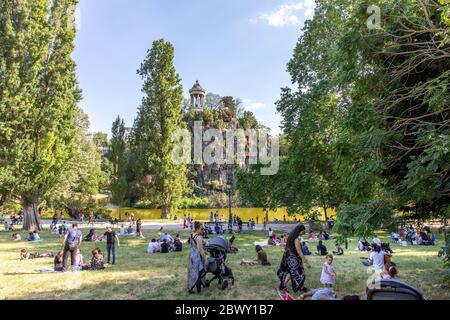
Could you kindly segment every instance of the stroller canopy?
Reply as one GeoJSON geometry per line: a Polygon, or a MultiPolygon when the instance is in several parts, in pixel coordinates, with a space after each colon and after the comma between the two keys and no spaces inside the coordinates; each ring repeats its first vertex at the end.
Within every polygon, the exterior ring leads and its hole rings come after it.
{"type": "Polygon", "coordinates": [[[230,242],[226,238],[222,236],[218,236],[210,241],[208,245],[206,247],[207,250],[214,249],[223,251],[227,251],[228,250],[230,246],[230,242]]]}
{"type": "Polygon", "coordinates": [[[381,279],[375,282],[375,288],[367,288],[367,300],[426,300],[426,297],[418,289],[403,282],[395,279],[381,279]]]}

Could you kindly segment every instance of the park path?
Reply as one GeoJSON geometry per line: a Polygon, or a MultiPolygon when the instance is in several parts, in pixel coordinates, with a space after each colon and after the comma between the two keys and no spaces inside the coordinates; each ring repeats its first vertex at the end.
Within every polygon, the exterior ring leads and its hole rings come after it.
{"type": "MultiPolygon", "coordinates": [[[[142,225],[143,230],[150,231],[160,230],[162,228],[167,231],[183,231],[183,224],[178,222],[143,222],[142,225]]],[[[82,223],[78,222],[79,228],[83,229],[87,229],[92,228],[101,229],[106,228],[111,225],[109,222],[97,222],[93,225],[89,225],[86,221],[82,223]]],[[[271,228],[275,230],[283,231],[287,233],[291,231],[295,226],[295,224],[287,224],[279,223],[277,224],[268,224],[266,229],[271,228]]],[[[50,228],[51,220],[43,219],[45,220],[41,220],[42,226],[45,228],[50,228]]],[[[259,224],[255,226],[255,230],[259,230],[260,231],[264,230],[263,224],[259,224]]],[[[69,220],[65,221],[70,225],[77,221],[69,220]]],[[[248,230],[245,223],[242,230],[248,230]]],[[[123,225],[127,226],[128,222],[123,225]]]]}

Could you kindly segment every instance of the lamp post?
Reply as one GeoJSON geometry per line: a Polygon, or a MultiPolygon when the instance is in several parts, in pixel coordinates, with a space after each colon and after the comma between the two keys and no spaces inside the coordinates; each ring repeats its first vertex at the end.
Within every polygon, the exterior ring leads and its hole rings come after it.
{"type": "Polygon", "coordinates": [[[231,198],[232,186],[230,182],[227,183],[228,198],[229,216],[229,228],[231,227],[232,229],[233,221],[231,205],[231,198]]]}

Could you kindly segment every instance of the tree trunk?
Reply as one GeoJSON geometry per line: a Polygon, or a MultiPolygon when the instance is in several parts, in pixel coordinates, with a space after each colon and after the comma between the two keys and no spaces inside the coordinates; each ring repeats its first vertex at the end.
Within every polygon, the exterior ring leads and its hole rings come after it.
{"type": "Polygon", "coordinates": [[[161,218],[164,219],[168,219],[170,212],[170,210],[168,206],[167,205],[163,205],[161,209],[161,218]]]}
{"type": "Polygon", "coordinates": [[[24,216],[23,229],[29,231],[35,231],[33,230],[41,231],[42,229],[37,203],[33,203],[33,204],[24,205],[24,216]]]}
{"type": "Polygon", "coordinates": [[[323,208],[324,209],[324,213],[325,221],[328,221],[327,208],[325,205],[323,208]]]}

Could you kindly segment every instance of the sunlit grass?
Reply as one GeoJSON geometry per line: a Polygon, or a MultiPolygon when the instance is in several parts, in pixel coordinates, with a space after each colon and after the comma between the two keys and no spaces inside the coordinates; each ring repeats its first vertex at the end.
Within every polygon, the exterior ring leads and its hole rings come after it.
{"type": "MultiPolygon", "coordinates": [[[[232,268],[236,279],[236,284],[223,292],[215,283],[200,295],[189,295],[186,290],[187,278],[188,244],[185,244],[182,253],[146,255],[146,247],[150,238],[157,236],[158,232],[145,232],[146,240],[140,240],[133,238],[121,238],[121,247],[117,253],[117,265],[102,271],[95,271],[58,274],[38,273],[37,269],[52,267],[53,260],[49,258],[26,261],[18,261],[20,248],[26,248],[32,252],[58,251],[60,247],[57,236],[46,231],[40,235],[45,241],[38,243],[25,242],[15,243],[10,240],[12,233],[1,231],[0,236],[0,299],[150,299],[263,299],[272,300],[277,297],[274,288],[278,282],[276,272],[283,252],[281,248],[266,247],[272,266],[240,266],[241,259],[249,259],[255,256],[253,242],[265,241],[265,232],[245,232],[237,237],[235,245],[243,250],[234,255],[229,255],[227,265],[232,268]]],[[[430,299],[450,299],[450,289],[444,286],[442,281],[446,271],[437,255],[438,247],[401,247],[395,244],[390,246],[395,250],[394,260],[399,267],[399,278],[421,289],[430,299]]],[[[344,256],[334,258],[338,275],[335,287],[339,295],[354,294],[365,295],[365,286],[368,276],[367,269],[360,263],[360,257],[368,255],[356,250],[356,240],[352,239],[344,256]]],[[[310,256],[311,269],[307,270],[307,288],[320,287],[320,274],[324,258],[316,256],[310,256]]],[[[82,250],[85,260],[89,259],[91,250],[98,246],[105,251],[105,242],[100,243],[83,243],[82,250]]],[[[329,250],[334,249],[334,242],[329,240],[326,244],[329,250]]],[[[316,243],[310,242],[310,251],[314,250],[316,243]]],[[[182,232],[185,240],[189,234],[182,232]]],[[[21,232],[22,237],[26,238],[26,232],[21,232]]]]}

